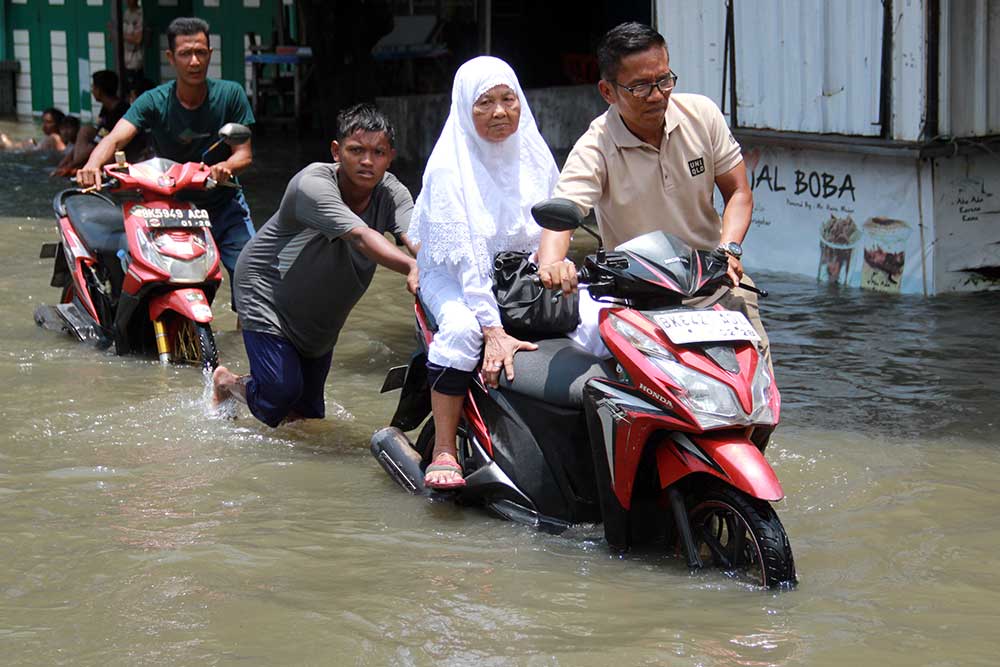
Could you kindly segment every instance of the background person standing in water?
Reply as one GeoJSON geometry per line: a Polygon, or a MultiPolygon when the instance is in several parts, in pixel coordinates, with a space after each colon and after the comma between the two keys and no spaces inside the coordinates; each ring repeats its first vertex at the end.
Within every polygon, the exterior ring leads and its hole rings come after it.
{"type": "Polygon", "coordinates": [[[143,11],[138,0],[126,0],[126,7],[122,15],[122,31],[124,40],[123,49],[124,63],[126,72],[125,77],[126,89],[130,88],[138,79],[142,78],[144,62],[143,47],[145,32],[143,21],[143,11]]]}
{"type": "Polygon", "coordinates": [[[222,365],[213,374],[214,399],[217,405],[232,395],[246,402],[253,416],[274,428],[286,420],[325,417],[324,387],[330,368],[333,349],[349,313],[367,290],[378,263],[406,276],[409,292],[416,293],[417,275],[416,261],[383,236],[388,232],[413,255],[417,253],[406,234],[414,202],[408,190],[387,170],[395,156],[393,127],[373,106],[361,104],[343,111],[338,117],[337,139],[330,146],[335,163],[312,163],[290,180],[278,210],[243,250],[237,266],[235,292],[243,323],[243,336],[251,373],[240,378],[222,365]]]}

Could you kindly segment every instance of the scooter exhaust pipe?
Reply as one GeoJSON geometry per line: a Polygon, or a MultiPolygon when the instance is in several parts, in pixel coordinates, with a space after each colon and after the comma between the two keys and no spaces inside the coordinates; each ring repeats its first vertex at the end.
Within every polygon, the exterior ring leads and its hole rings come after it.
{"type": "Polygon", "coordinates": [[[399,429],[395,427],[385,427],[375,432],[371,438],[370,451],[374,457],[391,477],[395,481],[406,491],[414,495],[430,495],[431,490],[426,488],[423,483],[424,474],[421,468],[421,458],[405,434],[399,429]]]}

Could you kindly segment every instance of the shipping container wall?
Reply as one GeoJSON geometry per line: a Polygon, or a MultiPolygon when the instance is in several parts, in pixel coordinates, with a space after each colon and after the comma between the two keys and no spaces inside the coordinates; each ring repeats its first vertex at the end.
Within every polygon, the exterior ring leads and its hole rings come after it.
{"type": "Polygon", "coordinates": [[[742,127],[867,136],[880,136],[882,129],[879,121],[881,74],[883,10],[881,2],[870,0],[756,0],[734,3],[738,115],[742,127]]]}
{"type": "Polygon", "coordinates": [[[939,133],[946,136],[969,137],[1000,134],[1000,0],[941,0],[939,91],[940,106],[939,117],[939,133]]]}
{"type": "Polygon", "coordinates": [[[920,141],[931,138],[925,136],[927,96],[927,25],[925,0],[893,0],[891,21],[892,31],[891,88],[891,129],[887,138],[903,141],[920,141]]]}
{"type": "MultiPolygon", "coordinates": [[[[733,2],[736,69],[737,116],[740,127],[802,132],[879,136],[883,130],[879,123],[882,47],[883,6],[878,0],[760,0],[748,1],[733,2]]],[[[671,63],[685,63],[681,72],[683,89],[708,95],[722,107],[726,11],[725,0],[658,0],[658,24],[671,47],[671,63]]]]}
{"type": "MultiPolygon", "coordinates": [[[[893,0],[890,21],[892,40],[888,71],[890,95],[888,105],[890,127],[882,127],[884,3],[880,0],[733,0],[737,111],[737,127],[808,133],[827,133],[915,141],[923,139],[926,101],[926,33],[925,0],[893,0]]],[[[681,76],[680,89],[708,95],[730,115],[731,95],[723,105],[723,88],[728,68],[724,58],[727,7],[725,0],[657,0],[657,24],[670,45],[672,67],[675,63],[681,76]]],[[[989,3],[992,17],[1000,0],[950,0],[963,7],[989,3]]]]}
{"type": "MultiPolygon", "coordinates": [[[[696,93],[708,96],[719,106],[723,106],[722,94],[724,63],[724,44],[726,13],[725,0],[657,0],[656,12],[658,29],[667,41],[671,68],[679,75],[677,91],[696,93]]],[[[723,110],[729,115],[728,103],[723,110]]]]}

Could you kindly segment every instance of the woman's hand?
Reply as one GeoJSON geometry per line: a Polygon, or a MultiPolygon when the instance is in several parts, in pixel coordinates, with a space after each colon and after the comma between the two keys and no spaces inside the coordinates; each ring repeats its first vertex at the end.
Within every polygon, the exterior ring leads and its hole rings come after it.
{"type": "Polygon", "coordinates": [[[500,370],[504,368],[508,382],[514,380],[514,354],[520,350],[532,351],[538,349],[536,344],[519,340],[507,334],[501,326],[482,328],[484,339],[484,358],[482,366],[483,377],[487,385],[494,388],[498,387],[500,370]]]}
{"type": "Polygon", "coordinates": [[[419,286],[419,271],[415,262],[414,263],[407,275],[406,283],[407,289],[412,295],[416,296],[419,286]]]}

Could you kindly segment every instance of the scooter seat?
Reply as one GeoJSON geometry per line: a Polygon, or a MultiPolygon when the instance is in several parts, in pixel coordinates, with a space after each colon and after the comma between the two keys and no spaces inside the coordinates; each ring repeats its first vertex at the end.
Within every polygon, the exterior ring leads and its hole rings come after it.
{"type": "Polygon", "coordinates": [[[587,381],[593,378],[609,378],[602,359],[591,354],[566,337],[537,341],[538,350],[517,352],[514,359],[515,381],[508,382],[502,370],[500,376],[500,386],[506,390],[525,395],[551,404],[578,409],[582,406],[582,392],[587,381]]]}
{"type": "Polygon", "coordinates": [[[109,253],[113,255],[121,248],[126,247],[124,221],[121,209],[100,197],[88,194],[79,194],[65,197],[65,209],[72,224],[86,246],[94,253],[109,253]]]}

